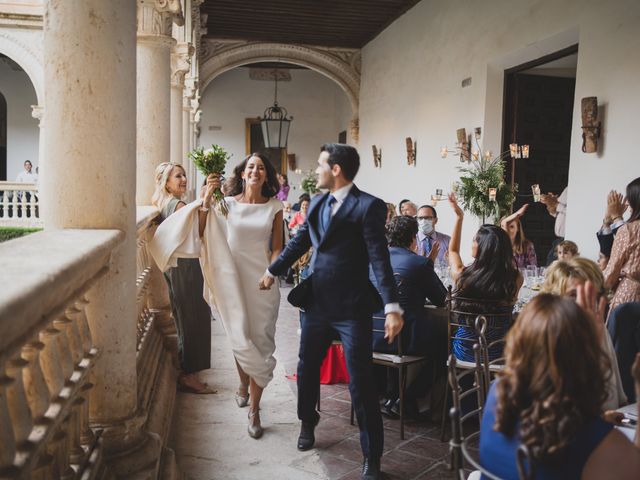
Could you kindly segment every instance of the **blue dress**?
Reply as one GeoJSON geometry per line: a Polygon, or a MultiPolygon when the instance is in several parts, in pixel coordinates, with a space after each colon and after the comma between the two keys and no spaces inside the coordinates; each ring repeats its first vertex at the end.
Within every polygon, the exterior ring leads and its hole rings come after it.
{"type": "MultiPolygon", "coordinates": [[[[510,438],[499,432],[494,431],[496,404],[496,386],[497,382],[493,382],[490,389],[481,424],[480,439],[480,461],[483,467],[495,475],[506,480],[512,479],[519,480],[516,462],[516,452],[520,443],[517,439],[517,434],[510,438]]],[[[597,417],[590,420],[584,425],[566,451],[561,462],[552,465],[540,464],[536,466],[536,480],[580,480],[583,469],[590,455],[615,426],[597,417]]]]}
{"type": "MultiPolygon", "coordinates": [[[[457,359],[470,362],[475,362],[473,346],[477,341],[478,337],[474,325],[477,314],[467,315],[458,314],[455,319],[456,323],[461,324],[453,333],[452,344],[452,351],[457,359]]],[[[503,339],[506,335],[512,323],[511,314],[513,309],[513,305],[495,305],[492,312],[488,312],[484,315],[487,320],[487,330],[485,336],[488,344],[503,339]]],[[[504,343],[499,343],[489,347],[489,360],[493,361],[503,356],[503,351],[504,343]]],[[[474,307],[473,303],[465,301],[464,304],[458,301],[454,308],[472,312],[478,310],[478,306],[474,307]]]]}

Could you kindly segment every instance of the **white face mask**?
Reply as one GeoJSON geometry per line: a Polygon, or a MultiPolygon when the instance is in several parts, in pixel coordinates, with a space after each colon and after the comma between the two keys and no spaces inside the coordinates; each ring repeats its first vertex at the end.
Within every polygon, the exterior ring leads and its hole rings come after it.
{"type": "Polygon", "coordinates": [[[434,231],[433,222],[432,220],[423,219],[419,219],[418,222],[419,230],[425,235],[429,235],[434,231]]]}

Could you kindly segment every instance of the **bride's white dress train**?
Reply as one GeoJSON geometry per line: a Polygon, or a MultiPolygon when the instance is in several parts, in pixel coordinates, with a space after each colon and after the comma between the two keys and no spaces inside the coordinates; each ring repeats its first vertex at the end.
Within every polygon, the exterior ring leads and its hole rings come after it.
{"type": "Polygon", "coordinates": [[[177,264],[177,258],[200,258],[205,284],[204,298],[210,305],[214,305],[218,311],[236,359],[245,372],[251,376],[259,386],[265,387],[273,377],[276,361],[273,355],[275,348],[275,328],[280,298],[279,289],[274,287],[269,290],[260,290],[258,284],[270,262],[271,238],[274,217],[282,208],[282,203],[272,197],[266,204],[246,204],[237,202],[234,197],[226,197],[230,212],[226,219],[211,207],[202,241],[198,233],[198,209],[202,202],[198,200],[187,205],[170,216],[159,226],[150,245],[150,251],[158,266],[163,271],[177,264]]]}

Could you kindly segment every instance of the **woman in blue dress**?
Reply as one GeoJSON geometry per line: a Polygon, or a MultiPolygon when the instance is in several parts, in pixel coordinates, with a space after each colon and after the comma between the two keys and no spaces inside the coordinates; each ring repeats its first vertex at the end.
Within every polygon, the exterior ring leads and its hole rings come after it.
{"type": "MultiPolygon", "coordinates": [[[[472,313],[472,315],[462,315],[456,318],[457,323],[466,323],[470,325],[457,328],[453,333],[452,350],[459,360],[474,362],[473,344],[477,342],[477,334],[473,325],[477,314],[484,314],[487,320],[487,340],[489,344],[504,337],[510,326],[511,312],[524,279],[515,265],[511,243],[507,233],[498,226],[487,224],[481,226],[476,234],[472,244],[471,253],[474,260],[468,267],[463,264],[460,253],[461,232],[464,213],[458,204],[454,193],[449,195],[449,201],[456,215],[456,219],[449,247],[449,259],[452,279],[454,283],[454,309],[472,313]]],[[[502,356],[502,344],[489,348],[489,359],[493,360],[502,356]]]]}
{"type": "MultiPolygon", "coordinates": [[[[578,300],[541,293],[525,306],[507,337],[505,369],[491,387],[485,407],[480,434],[480,457],[482,466],[501,479],[517,479],[516,452],[521,443],[526,445],[534,462],[537,480],[640,479],[640,435],[637,425],[635,445],[603,418],[602,404],[607,395],[606,382],[608,359],[603,349],[595,313],[595,289],[589,283],[578,287],[578,300]]],[[[633,367],[636,390],[640,389],[640,354],[633,367]]],[[[608,412],[607,419],[616,417],[608,412]]]]}

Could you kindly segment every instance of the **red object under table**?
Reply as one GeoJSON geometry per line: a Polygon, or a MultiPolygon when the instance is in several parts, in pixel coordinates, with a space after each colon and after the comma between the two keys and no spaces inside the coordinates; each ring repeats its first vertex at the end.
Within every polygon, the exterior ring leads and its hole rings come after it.
{"type": "Polygon", "coordinates": [[[347,370],[343,346],[341,342],[334,342],[328,349],[327,354],[320,368],[320,383],[324,384],[349,383],[349,375],[347,370]]]}

